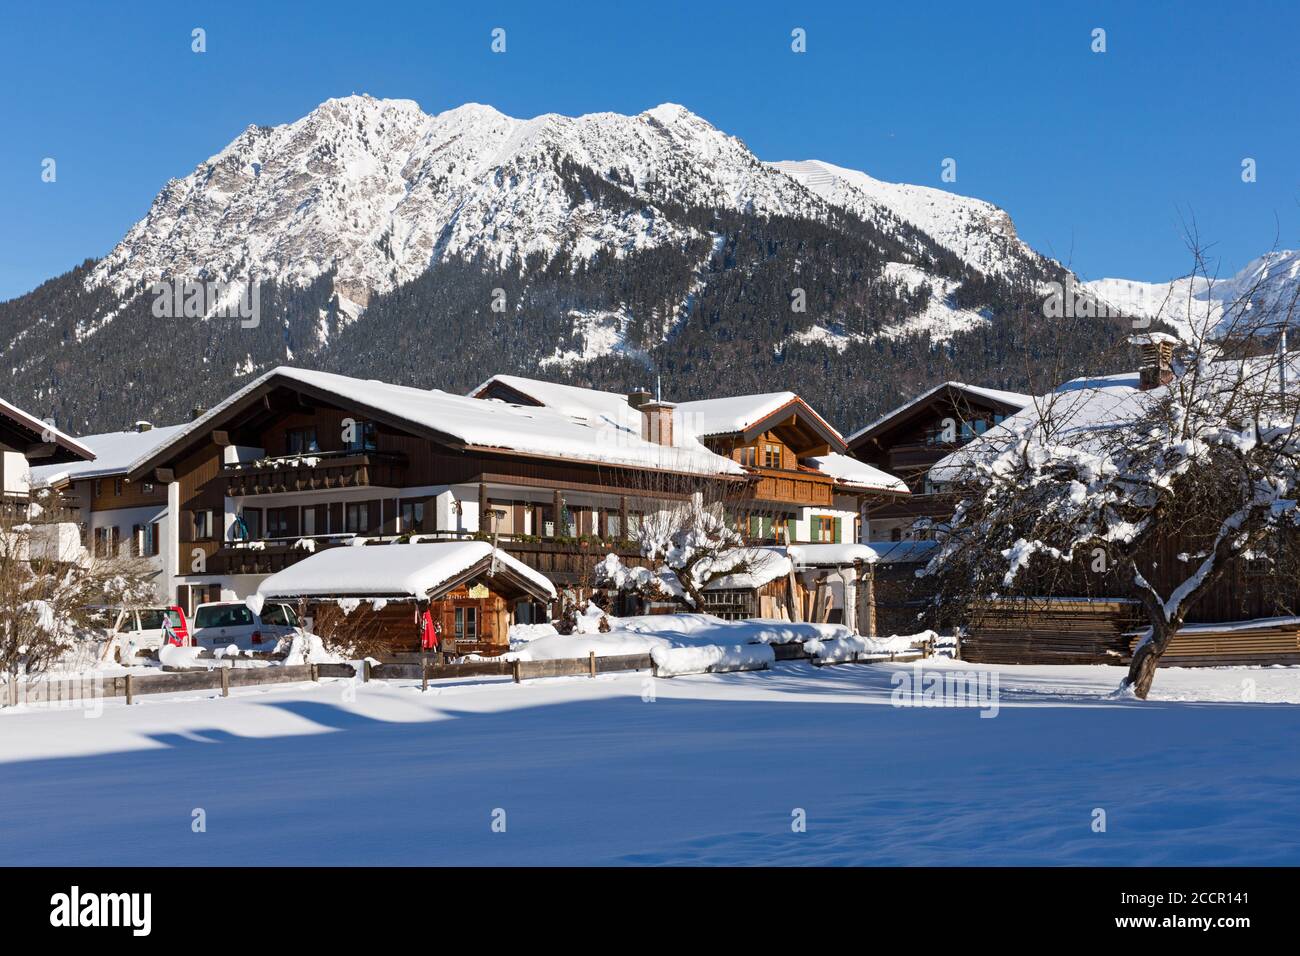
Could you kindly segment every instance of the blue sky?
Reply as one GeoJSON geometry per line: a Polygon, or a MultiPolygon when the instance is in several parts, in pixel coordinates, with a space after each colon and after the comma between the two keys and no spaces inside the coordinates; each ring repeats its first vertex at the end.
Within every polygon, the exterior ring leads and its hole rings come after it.
{"type": "Polygon", "coordinates": [[[1188,271],[1183,229],[1192,220],[1228,272],[1274,246],[1300,247],[1300,95],[1294,43],[1300,32],[1300,5],[1292,3],[774,3],[491,3],[170,3],[7,4],[0,20],[0,300],[23,293],[87,257],[103,255],[138,218],[167,179],[185,175],[249,125],[292,122],[329,97],[357,92],[415,99],[430,113],[475,100],[514,115],[642,110],[663,101],[681,102],[767,159],[821,159],[890,180],[939,186],[1006,207],[1028,243],[1071,264],[1082,276],[1163,279],[1188,271]],[[490,53],[490,30],[507,29],[507,54],[490,53]],[[207,53],[190,52],[192,28],[207,30],[207,53]],[[808,52],[791,53],[790,31],[807,30],[808,52]],[[939,182],[945,157],[957,159],[957,183],[939,182]],[[57,160],[57,182],[41,182],[44,158],[57,160]],[[1091,32],[1105,28],[1107,52],[1093,54],[1091,32]],[[1241,162],[1256,160],[1257,182],[1242,183],[1241,162]]]}

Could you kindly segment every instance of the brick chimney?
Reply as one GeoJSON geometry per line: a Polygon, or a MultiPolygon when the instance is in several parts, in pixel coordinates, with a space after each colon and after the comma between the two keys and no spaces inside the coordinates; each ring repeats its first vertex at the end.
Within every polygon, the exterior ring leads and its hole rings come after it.
{"type": "Polygon", "coordinates": [[[627,397],[628,404],[633,408],[639,408],[651,400],[652,397],[650,392],[645,390],[636,390],[629,393],[627,397]]]}
{"type": "Polygon", "coordinates": [[[1154,332],[1131,336],[1128,343],[1139,347],[1141,358],[1139,373],[1140,390],[1146,391],[1170,384],[1174,377],[1172,361],[1175,346],[1180,342],[1176,337],[1163,333],[1154,332]]]}
{"type": "Polygon", "coordinates": [[[665,446],[674,446],[673,416],[675,404],[656,400],[647,400],[638,406],[642,416],[642,438],[646,441],[665,446]]]}

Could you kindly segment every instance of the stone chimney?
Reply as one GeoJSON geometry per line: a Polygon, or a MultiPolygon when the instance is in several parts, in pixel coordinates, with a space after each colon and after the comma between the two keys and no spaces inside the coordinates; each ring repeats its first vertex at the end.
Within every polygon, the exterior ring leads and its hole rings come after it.
{"type": "Polygon", "coordinates": [[[674,446],[673,416],[675,405],[671,403],[647,399],[638,406],[642,414],[642,438],[646,441],[665,446],[674,446]]]}
{"type": "Polygon", "coordinates": [[[1139,372],[1140,389],[1145,391],[1170,384],[1174,377],[1172,361],[1175,346],[1180,342],[1176,337],[1163,333],[1155,332],[1131,336],[1128,342],[1140,349],[1141,361],[1139,372]]]}
{"type": "Polygon", "coordinates": [[[207,409],[205,406],[197,405],[193,407],[191,414],[191,421],[196,420],[206,413],[207,409]]]}

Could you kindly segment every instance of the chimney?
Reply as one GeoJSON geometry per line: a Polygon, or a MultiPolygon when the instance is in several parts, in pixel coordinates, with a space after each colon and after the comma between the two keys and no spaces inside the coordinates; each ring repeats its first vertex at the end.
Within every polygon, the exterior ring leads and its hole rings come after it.
{"type": "Polygon", "coordinates": [[[1169,334],[1155,332],[1131,336],[1128,342],[1140,348],[1141,362],[1139,373],[1140,389],[1146,391],[1170,384],[1174,377],[1172,361],[1175,346],[1180,342],[1177,338],[1169,334]]]}
{"type": "Polygon", "coordinates": [[[674,403],[648,400],[648,398],[638,406],[642,414],[642,437],[645,441],[669,447],[674,445],[673,423],[674,403]]]}
{"type": "Polygon", "coordinates": [[[207,410],[205,406],[197,405],[193,407],[191,414],[191,421],[196,420],[206,413],[207,410]]]}
{"type": "Polygon", "coordinates": [[[153,427],[151,422],[144,420],[140,420],[135,422],[134,421],[133,429],[138,433],[149,432],[153,427]]]}
{"type": "Polygon", "coordinates": [[[628,394],[627,399],[629,405],[633,408],[639,408],[651,400],[651,393],[646,390],[634,390],[628,394]]]}

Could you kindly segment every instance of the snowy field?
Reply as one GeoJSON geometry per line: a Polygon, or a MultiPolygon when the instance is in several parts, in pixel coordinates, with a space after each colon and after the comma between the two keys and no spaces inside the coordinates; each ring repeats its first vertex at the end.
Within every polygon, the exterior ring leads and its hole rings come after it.
{"type": "Polygon", "coordinates": [[[131,707],[114,699],[92,720],[79,711],[0,710],[0,861],[7,864],[1253,864],[1300,865],[1300,668],[1161,670],[1149,702],[1106,700],[1123,672],[1105,667],[999,667],[927,661],[927,670],[998,674],[997,709],[890,706],[897,675],[914,676],[912,665],[779,666],[770,671],[657,679],[637,674],[524,682],[467,680],[421,693],[415,684],[337,681],[236,690],[228,700],[205,694],[144,697],[131,707]],[[207,832],[192,832],[195,810],[203,810],[207,832]],[[1105,811],[1106,832],[1093,832],[1097,809],[1105,811]],[[796,810],[806,813],[806,832],[795,832],[796,810]],[[492,829],[498,810],[504,811],[504,833],[492,829]]]}

